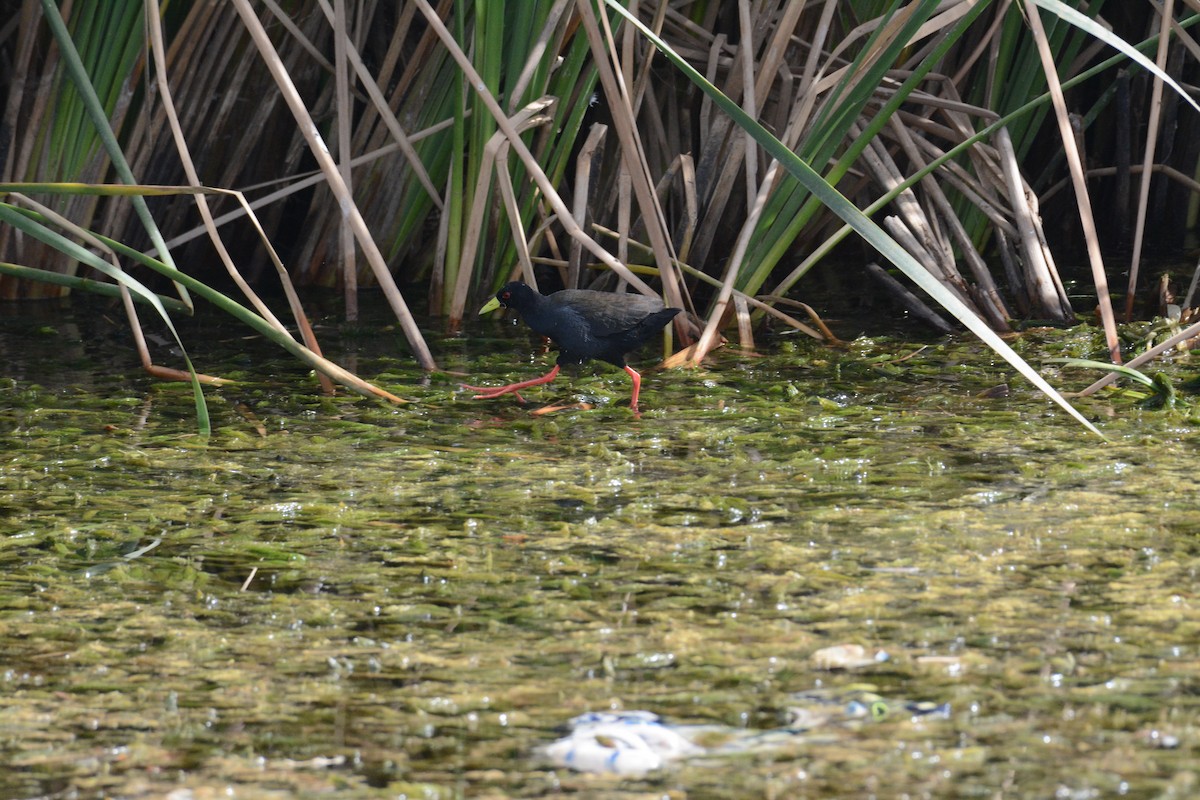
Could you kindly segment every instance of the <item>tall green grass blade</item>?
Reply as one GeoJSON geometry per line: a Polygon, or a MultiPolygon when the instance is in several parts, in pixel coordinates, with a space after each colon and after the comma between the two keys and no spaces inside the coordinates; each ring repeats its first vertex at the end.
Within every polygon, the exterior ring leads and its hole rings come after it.
{"type": "MultiPolygon", "coordinates": [[[[985,8],[985,4],[978,4],[942,37],[938,45],[911,73],[876,114],[868,121],[861,136],[851,138],[842,131],[847,147],[825,179],[834,186],[846,174],[868,145],[950,49],[955,46],[985,8]]],[[[785,217],[776,223],[781,229],[776,236],[764,238],[763,244],[749,253],[749,263],[756,265],[748,278],[739,282],[739,288],[749,294],[757,293],[801,231],[822,205],[816,198],[809,198],[805,205],[789,219],[785,217]]]]}
{"type": "Polygon", "coordinates": [[[1087,359],[1071,358],[1053,358],[1046,361],[1051,362],[1063,363],[1067,366],[1083,368],[1109,372],[1127,377],[1149,388],[1155,388],[1155,382],[1151,377],[1140,371],[1127,366],[1087,359]]]}
{"type": "Polygon", "coordinates": [[[606,0],[607,4],[629,21],[694,83],[729,115],[827,207],[850,225],[870,244],[986,344],[1007,361],[1029,381],[1089,430],[1103,438],[1099,430],[1085,418],[1016,353],[981,319],[944,287],[901,246],[794,153],[709,82],[668,45],[614,0],[606,0]]]}
{"type": "MultiPolygon", "coordinates": [[[[52,284],[113,298],[120,297],[120,290],[116,285],[71,275],[0,261],[0,272],[20,279],[52,284]]],[[[190,309],[178,300],[156,294],[159,302],[168,310],[188,314],[190,309]]],[[[139,294],[132,294],[134,301],[146,305],[152,305],[139,294]]]]}
{"type": "MultiPolygon", "coordinates": [[[[530,0],[523,2],[491,0],[485,3],[456,5],[453,26],[455,41],[470,43],[466,50],[489,91],[510,115],[547,95],[558,98],[550,113],[553,122],[523,137],[549,180],[557,186],[571,163],[571,154],[597,80],[586,38],[564,22],[563,0],[530,0]]],[[[483,151],[498,129],[487,106],[457,72],[454,77],[459,103],[449,112],[457,114],[450,144],[452,169],[447,210],[447,243],[440,311],[453,316],[456,299],[452,290],[457,282],[474,289],[504,281],[517,255],[505,216],[491,213],[480,230],[467,230],[475,191],[493,191],[492,175],[480,175],[483,151]],[[467,237],[479,237],[472,263],[460,264],[467,237]],[[459,277],[459,269],[470,271],[466,278],[459,277]]],[[[513,157],[495,168],[508,171],[516,190],[518,211],[524,230],[535,229],[540,195],[520,160],[513,157]]]]}
{"type": "MultiPolygon", "coordinates": [[[[999,45],[996,49],[996,65],[986,73],[992,82],[990,98],[985,95],[985,81],[975,81],[975,91],[967,97],[973,104],[993,109],[1002,115],[1023,105],[1031,98],[1046,91],[1047,83],[1035,42],[1029,34],[1028,27],[1019,9],[1012,7],[1008,11],[1004,21],[999,45]]],[[[1088,39],[1077,31],[1057,18],[1050,18],[1044,26],[1061,75],[1075,59],[1088,39]]],[[[1017,156],[1023,157],[1028,153],[1043,126],[1049,108],[1040,106],[1034,112],[1008,127],[1017,156]]],[[[975,231],[977,240],[983,235],[981,231],[988,227],[982,214],[964,203],[959,203],[969,231],[975,231]]],[[[1089,3],[1088,13],[1094,15],[1099,13],[1103,0],[1089,3]]]]}
{"type": "Polygon", "coordinates": [[[893,0],[889,9],[879,17],[879,24],[859,50],[843,78],[831,92],[828,100],[812,125],[813,133],[800,146],[798,155],[811,163],[825,164],[843,143],[851,139],[848,135],[849,128],[861,115],[863,109],[875,94],[886,73],[891,69],[902,52],[908,47],[912,37],[937,9],[940,4],[937,0],[922,0],[907,10],[908,17],[900,31],[890,39],[883,52],[875,52],[877,45],[884,35],[889,21],[906,4],[901,0],[893,0]]]}
{"type": "MultiPolygon", "coordinates": [[[[309,349],[285,332],[279,330],[267,320],[235,300],[179,270],[122,243],[94,232],[88,232],[120,256],[136,262],[182,285],[223,312],[246,325],[303,362],[322,372],[351,389],[369,397],[383,397],[394,402],[403,402],[363,380],[309,349]]],[[[41,227],[47,234],[62,239],[57,233],[45,227],[46,220],[37,212],[0,204],[0,207],[41,227]]],[[[90,251],[84,250],[66,240],[84,263],[108,274],[112,266],[90,251]]],[[[145,298],[152,306],[156,296],[145,298]]]]}
{"type": "Polygon", "coordinates": [[[47,244],[72,258],[97,270],[123,285],[133,294],[156,310],[179,347],[191,377],[198,427],[201,434],[206,435],[211,434],[211,424],[205,400],[194,367],[170,316],[156,294],[122,270],[117,268],[94,253],[6,203],[0,203],[0,223],[6,223],[47,244]]]}
{"type": "MultiPolygon", "coordinates": [[[[108,117],[56,5],[53,0],[42,0],[43,14],[61,51],[67,70],[79,93],[85,109],[102,141],[115,170],[123,182],[130,184],[137,183],[114,133],[109,124],[108,117]]],[[[130,198],[136,213],[146,230],[148,235],[165,262],[174,266],[168,249],[143,197],[136,195],[130,198]]],[[[181,297],[185,303],[189,302],[185,291],[181,297]]]]}
{"type": "MultiPolygon", "coordinates": [[[[873,202],[864,212],[869,216],[884,208],[905,190],[912,187],[946,163],[962,155],[970,148],[981,142],[986,141],[995,133],[1027,117],[1052,103],[1048,90],[994,121],[949,149],[940,157],[931,161],[873,202]]],[[[800,266],[779,283],[773,290],[773,294],[785,294],[814,264],[834,249],[853,229],[848,224],[837,231],[811,253],[800,266]]],[[[1126,60],[1126,56],[1122,53],[1113,56],[1062,82],[1063,91],[1079,85],[1126,60]]],[[[1139,52],[1155,48],[1159,38],[1156,34],[1131,47],[1139,52]]],[[[1200,23],[1200,14],[1196,14],[1178,21],[1179,28],[1186,30],[1200,23]]]]}
{"type": "Polygon", "coordinates": [[[1199,113],[1200,105],[1173,79],[1150,60],[1139,52],[1137,48],[1088,17],[1060,0],[1026,0],[1031,3],[1046,10],[1114,48],[1146,70],[1150,72],[1169,86],[1199,113]]]}
{"type": "MultiPolygon", "coordinates": [[[[541,54],[533,78],[524,93],[524,100],[531,101],[546,95],[554,96],[557,100],[550,113],[554,121],[545,128],[553,132],[553,136],[535,137],[531,147],[552,185],[560,185],[567,169],[573,165],[574,149],[598,79],[586,37],[580,28],[564,46],[560,36],[550,40],[550,48],[541,54]],[[564,59],[560,65],[554,66],[559,54],[564,59]]],[[[518,159],[511,159],[510,167],[515,187],[526,187],[519,199],[520,217],[526,231],[533,225],[538,209],[539,195],[529,180],[524,166],[518,159]]],[[[492,258],[496,263],[487,266],[480,275],[490,276],[494,285],[500,283],[507,274],[507,267],[517,260],[515,245],[511,236],[500,235],[492,258]]],[[[521,59],[528,57],[533,41],[547,25],[553,2],[542,0],[529,22],[528,44],[521,47],[521,59]]],[[[517,72],[506,75],[506,88],[514,87],[519,71],[525,67],[521,61],[517,72]]],[[[491,285],[489,293],[499,286],[491,285]]]]}

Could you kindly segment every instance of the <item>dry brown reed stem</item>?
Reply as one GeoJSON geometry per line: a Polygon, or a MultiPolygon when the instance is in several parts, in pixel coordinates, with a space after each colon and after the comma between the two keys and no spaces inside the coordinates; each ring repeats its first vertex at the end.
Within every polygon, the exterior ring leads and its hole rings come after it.
{"type": "Polygon", "coordinates": [[[691,363],[698,365],[707,354],[718,342],[719,328],[733,292],[735,282],[758,223],[770,194],[769,190],[779,169],[779,161],[772,160],[763,181],[763,186],[757,194],[751,211],[740,233],[733,252],[726,266],[719,293],[704,329],[690,359],[691,363]]]}
{"type": "MultiPolygon", "coordinates": [[[[716,221],[725,218],[725,210],[733,191],[739,168],[745,139],[730,134],[733,129],[732,120],[720,114],[711,115],[707,118],[702,113],[701,124],[705,133],[702,145],[696,161],[697,189],[704,212],[704,224],[699,228],[693,246],[693,259],[700,261],[707,260],[720,226],[716,221]]],[[[702,107],[707,108],[711,103],[706,96],[702,107]]],[[[727,86],[722,88],[728,95],[731,88],[727,86]]],[[[709,75],[710,82],[715,81],[715,75],[709,75]]]]}
{"type": "MultiPolygon", "coordinates": [[[[1000,295],[991,273],[933,174],[924,177],[920,185],[948,229],[951,237],[971,270],[978,292],[976,305],[986,316],[993,329],[1000,331],[1008,330],[1009,313],[1000,295]]],[[[889,122],[890,128],[905,154],[917,169],[923,169],[927,164],[915,144],[912,134],[899,118],[893,117],[889,122]]]]}
{"type": "MultiPolygon", "coordinates": [[[[430,314],[436,314],[442,309],[444,301],[445,266],[449,247],[449,233],[451,217],[450,213],[439,214],[433,266],[430,277],[429,296],[427,307],[430,314]]],[[[458,168],[452,163],[447,167],[445,195],[448,199],[456,186],[458,168]]]]}
{"type": "MultiPolygon", "coordinates": [[[[1152,170],[1163,107],[1163,82],[1157,75],[1153,75],[1148,119],[1134,232],[1134,237],[1125,307],[1125,321],[1130,321],[1132,317],[1144,237],[1152,170]]],[[[1168,54],[1171,42],[1170,27],[1173,16],[1174,0],[1165,0],[1164,5],[1157,9],[1160,21],[1159,37],[1155,64],[1162,70],[1166,71],[1168,54]]],[[[1114,363],[1120,363],[1119,354],[1114,363]]],[[[1101,310],[1103,316],[1103,304],[1101,310]]]]}
{"type": "Polygon", "coordinates": [[[0,42],[2,42],[12,35],[16,29],[20,21],[20,15],[18,14],[12,16],[8,21],[0,26],[0,42]]]}
{"type": "Polygon", "coordinates": [[[1186,308],[1192,307],[1192,303],[1198,284],[1200,284],[1200,260],[1195,267],[1184,301],[1181,303],[1181,307],[1186,308]]]}
{"type": "MultiPolygon", "coordinates": [[[[643,101],[647,94],[653,91],[651,69],[657,54],[656,48],[650,47],[645,50],[640,66],[639,73],[632,83],[633,89],[633,107],[635,114],[640,114],[644,108],[643,101]]],[[[632,26],[624,26],[622,62],[630,71],[634,62],[634,49],[639,36],[632,26]]],[[[659,0],[655,8],[653,17],[648,27],[657,34],[661,34],[664,24],[671,9],[669,0],[659,0]]],[[[660,104],[651,99],[650,109],[656,112],[660,104]]],[[[627,75],[627,86],[630,79],[627,75]]],[[[637,7],[631,6],[631,10],[637,7]]]]}
{"type": "MultiPolygon", "coordinates": [[[[596,181],[591,180],[593,172],[597,172],[600,164],[601,149],[606,138],[607,126],[599,123],[593,125],[580,150],[577,158],[574,184],[575,194],[573,200],[572,214],[577,225],[586,230],[590,223],[589,214],[596,188],[599,182],[599,175],[596,181]]],[[[579,287],[582,261],[582,244],[573,238],[569,247],[569,258],[564,279],[564,287],[573,289],[579,287]]]]}
{"type": "MultiPolygon", "coordinates": [[[[462,231],[462,245],[456,279],[452,292],[449,316],[449,330],[457,330],[464,316],[473,273],[472,268],[484,235],[484,229],[492,199],[491,184],[494,175],[498,176],[501,171],[507,172],[508,139],[503,131],[498,130],[488,141],[481,156],[477,181],[473,191],[472,206],[462,231]]],[[[509,120],[510,125],[520,134],[533,127],[551,122],[551,118],[542,113],[553,105],[555,98],[543,97],[527,105],[509,120]]],[[[521,263],[528,264],[526,239],[517,213],[518,247],[526,249],[526,256],[521,263]]],[[[531,268],[525,274],[526,282],[536,289],[537,285],[531,268]]]]}
{"type": "MultiPolygon", "coordinates": [[[[766,301],[743,293],[735,289],[731,292],[733,297],[744,297],[750,306],[778,319],[793,328],[815,339],[828,341],[836,343],[837,339],[829,331],[824,335],[774,307],[766,301]]],[[[677,261],[674,266],[682,272],[716,288],[721,288],[722,282],[685,262],[677,261]]],[[[815,320],[816,314],[808,305],[777,296],[767,296],[771,303],[790,304],[805,309],[815,320]]],[[[619,233],[593,222],[592,227],[597,233],[616,239],[619,233]]],[[[651,249],[647,244],[630,239],[629,244],[643,252],[650,253],[651,249]]],[[[681,364],[689,361],[691,353],[695,352],[697,346],[693,345],[680,352],[690,354],[686,357],[678,360],[681,364]]]]}
{"type": "MultiPolygon", "coordinates": [[[[352,41],[346,41],[346,54],[360,82],[368,94],[372,106],[395,141],[413,173],[424,188],[437,208],[442,210],[443,206],[440,194],[434,185],[413,145],[419,139],[415,136],[410,137],[403,128],[379,87],[375,78],[367,69],[352,41]]],[[[331,21],[335,18],[327,0],[318,0],[321,8],[327,18],[331,21]]]]}
{"type": "MultiPolygon", "coordinates": [[[[530,257],[530,245],[524,230],[521,214],[508,163],[508,142],[501,136],[500,140],[501,144],[495,162],[496,179],[505,212],[510,224],[510,229],[517,254],[518,263],[521,267],[523,274],[532,278],[534,272],[530,257]]],[[[539,116],[530,120],[530,125],[551,123],[552,117],[539,116]]],[[[469,271],[461,268],[459,275],[469,271]]]]}
{"type": "MultiPolygon", "coordinates": [[[[637,119],[642,109],[642,100],[644,96],[645,81],[639,86],[634,76],[635,53],[640,35],[630,26],[623,26],[620,48],[620,56],[617,55],[617,46],[602,3],[598,3],[599,10],[605,17],[604,25],[614,63],[619,66],[622,86],[626,92],[630,93],[628,100],[631,117],[637,119]]],[[[646,56],[640,76],[649,77],[645,71],[655,56],[655,47],[644,48],[646,56]]],[[[633,0],[629,5],[634,14],[639,13],[641,5],[640,0],[633,0]]],[[[669,0],[658,0],[659,13],[669,0]]],[[[650,117],[657,118],[657,109],[650,117]]]]}
{"type": "MultiPolygon", "coordinates": [[[[750,4],[746,2],[738,2],[739,42],[738,53],[743,87],[741,107],[751,119],[759,118],[755,89],[755,45],[754,32],[750,18],[750,4]]],[[[757,163],[758,149],[750,131],[746,130],[743,135],[745,190],[748,215],[752,213],[755,203],[754,199],[758,194],[757,175],[758,167],[757,163]]]]}
{"type": "MultiPolygon", "coordinates": [[[[1193,177],[1181,172],[1175,168],[1161,163],[1151,165],[1150,171],[1163,176],[1188,188],[1191,192],[1200,194],[1200,182],[1193,177]]],[[[1119,167],[1102,167],[1087,170],[1087,177],[1112,177],[1119,173],[1119,167]]],[[[1064,179],[1049,187],[1041,196],[1043,202],[1048,200],[1066,188],[1069,184],[1069,179],[1064,179]]],[[[1135,175],[1144,172],[1142,165],[1131,165],[1128,170],[1135,175]]]]}
{"type": "Polygon", "coordinates": [[[331,74],[336,71],[335,65],[328,60],[323,53],[295,23],[287,12],[274,0],[262,0],[263,4],[270,12],[276,20],[303,49],[322,69],[331,74]]]}
{"type": "MultiPolygon", "coordinates": [[[[345,0],[335,0],[333,24],[335,81],[335,126],[338,151],[338,171],[349,195],[353,198],[353,179],[351,163],[353,153],[351,125],[352,117],[352,102],[347,64],[348,33],[347,26],[345,0]]],[[[349,209],[339,203],[341,218],[338,228],[339,240],[338,259],[341,265],[345,318],[352,323],[358,319],[358,285],[353,232],[349,223],[349,209]]]]}
{"type": "MultiPolygon", "coordinates": [[[[794,32],[806,5],[806,2],[791,2],[785,4],[780,17],[773,27],[770,38],[757,67],[757,79],[750,85],[756,98],[761,98],[760,107],[765,105],[772,86],[778,80],[785,77],[790,80],[790,70],[786,62],[786,54],[794,32]]],[[[785,79],[780,88],[780,97],[792,96],[785,79]]],[[[776,121],[779,131],[786,125],[786,114],[776,121]]],[[[784,110],[786,106],[780,103],[780,111],[784,110]]]]}
{"type": "Polygon", "coordinates": [[[690,154],[681,154],[679,157],[684,201],[683,234],[679,237],[678,254],[680,261],[686,263],[690,257],[692,244],[699,221],[699,206],[697,197],[695,168],[693,160],[690,154]]]}
{"type": "Polygon", "coordinates": [[[551,39],[555,38],[555,49],[550,52],[558,52],[562,41],[563,17],[567,7],[573,0],[557,0],[546,16],[546,22],[540,34],[529,52],[522,70],[509,93],[509,106],[506,112],[511,116],[517,112],[517,105],[525,95],[536,71],[543,61],[545,54],[550,48],[551,39]]]}
{"type": "Polygon", "coordinates": [[[650,287],[597,243],[575,224],[568,208],[494,98],[487,90],[480,76],[427,0],[412,0],[425,17],[430,27],[465,74],[472,89],[477,92],[500,128],[509,139],[511,146],[523,163],[562,225],[572,237],[578,238],[585,247],[606,265],[643,293],[653,297],[657,295],[650,287]]]}
{"type": "Polygon", "coordinates": [[[1032,207],[1033,198],[1027,190],[1018,168],[1015,152],[1007,129],[1001,129],[995,134],[1005,174],[1004,185],[1008,192],[1008,199],[1017,224],[1017,231],[1030,299],[1041,315],[1058,320],[1071,312],[1065,293],[1060,293],[1039,231],[1039,223],[1036,212],[1032,207]]]}
{"type": "MultiPolygon", "coordinates": [[[[891,202],[919,248],[919,252],[913,252],[925,265],[927,269],[945,283],[955,280],[961,281],[957,274],[952,253],[936,239],[932,223],[918,199],[913,187],[909,187],[900,191],[891,202]]],[[[903,184],[904,178],[881,138],[875,137],[868,144],[862,154],[860,161],[877,184],[888,192],[903,184]]],[[[857,123],[850,127],[851,136],[860,137],[865,134],[857,123]]]]}
{"type": "MultiPolygon", "coordinates": [[[[662,174],[654,188],[660,204],[665,203],[677,179],[679,179],[681,192],[684,200],[684,210],[680,213],[673,239],[679,241],[676,261],[686,263],[686,255],[690,247],[697,223],[697,214],[698,206],[695,194],[695,176],[692,161],[688,154],[675,155],[662,174]]],[[[691,297],[685,297],[689,302],[691,297]]]]}
{"type": "MultiPolygon", "coordinates": [[[[283,187],[215,218],[215,225],[219,227],[245,216],[250,212],[284,199],[298,192],[321,183],[325,179],[320,170],[300,176],[292,176],[245,188],[242,192],[250,192],[267,185],[288,183],[283,187]]],[[[397,143],[392,143],[352,159],[352,166],[357,167],[398,151],[401,146],[397,143]]],[[[204,225],[200,225],[166,241],[167,247],[174,247],[204,235],[207,231],[204,225]]],[[[413,135],[409,140],[414,143],[437,133],[453,125],[453,119],[447,119],[413,135]]],[[[144,252],[149,255],[154,255],[157,251],[152,248],[144,252]]]]}
{"type": "Polygon", "coordinates": [[[358,242],[384,294],[393,310],[420,365],[427,370],[436,370],[437,366],[366,225],[311,117],[258,18],[249,5],[249,0],[232,0],[246,28],[259,51],[296,120],[301,133],[322,170],[339,204],[347,215],[358,242]]]}
{"type": "MultiPolygon", "coordinates": [[[[618,198],[617,221],[619,236],[617,242],[617,258],[622,263],[629,263],[629,244],[631,236],[632,218],[632,192],[631,179],[626,161],[622,160],[620,164],[618,179],[618,198]]],[[[623,282],[618,284],[617,291],[623,291],[623,282]]],[[[653,256],[652,247],[648,252],[653,256]]]]}
{"type": "Polygon", "coordinates": [[[748,304],[770,316],[774,317],[804,334],[833,346],[840,346],[844,344],[828,327],[818,313],[810,306],[803,302],[777,296],[752,297],[735,292],[735,297],[745,297],[748,304]],[[803,310],[817,328],[815,329],[801,323],[791,316],[779,311],[777,305],[792,306],[803,310]]]}
{"type": "MultiPolygon", "coordinates": [[[[621,154],[629,174],[632,187],[653,252],[668,305],[683,308],[682,283],[672,269],[674,254],[668,234],[665,217],[653,191],[649,169],[637,130],[633,106],[626,84],[614,67],[619,62],[606,14],[596,15],[589,0],[577,0],[576,7],[593,55],[593,60],[603,91],[608,99],[612,122],[621,146],[621,154]],[[603,35],[599,27],[602,23],[604,27],[603,35]]],[[[676,329],[682,336],[685,329],[682,321],[676,320],[676,329]]]]}
{"type": "Polygon", "coordinates": [[[946,334],[950,333],[954,330],[945,320],[916,295],[909,290],[879,265],[870,261],[866,266],[868,273],[887,288],[892,298],[896,300],[915,317],[923,321],[941,333],[946,334]]]}
{"type": "Polygon", "coordinates": [[[1054,57],[1040,17],[1040,10],[1036,7],[1023,9],[1039,54],[1051,96],[1067,162],[1071,175],[1098,302],[1103,328],[1111,362],[1121,363],[1120,346],[1101,252],[1081,157],[1072,131],[1065,100],[1054,63],[1054,57]]]}
{"type": "Polygon", "coordinates": [[[753,335],[753,327],[748,305],[744,297],[734,297],[734,308],[739,336],[739,344],[742,349],[748,351],[753,351],[755,347],[753,335]]]}
{"type": "MultiPolygon", "coordinates": [[[[201,188],[201,182],[180,124],[168,79],[161,19],[157,2],[146,0],[143,4],[149,37],[150,53],[154,63],[155,78],[164,114],[169,125],[179,158],[190,186],[201,188]]],[[[280,332],[287,333],[287,329],[241,276],[218,231],[205,194],[197,193],[195,199],[205,229],[215,250],[231,279],[259,314],[280,332]]],[[[278,262],[277,269],[281,280],[298,321],[304,315],[285,269],[278,262]]],[[[315,350],[315,340],[307,346],[315,350]]]]}

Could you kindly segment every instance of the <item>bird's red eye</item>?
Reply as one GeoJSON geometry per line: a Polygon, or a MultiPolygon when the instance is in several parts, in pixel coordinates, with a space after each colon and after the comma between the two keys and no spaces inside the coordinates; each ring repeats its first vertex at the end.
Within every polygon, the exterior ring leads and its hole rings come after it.
{"type": "Polygon", "coordinates": [[[511,298],[511,293],[506,291],[502,294],[502,298],[503,300],[507,300],[511,298]]]}

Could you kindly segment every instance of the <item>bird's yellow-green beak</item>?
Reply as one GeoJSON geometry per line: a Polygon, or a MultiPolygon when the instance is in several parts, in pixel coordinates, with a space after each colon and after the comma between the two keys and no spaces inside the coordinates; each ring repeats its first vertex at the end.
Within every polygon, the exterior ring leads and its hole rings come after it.
{"type": "Polygon", "coordinates": [[[497,298],[493,297],[482,307],[478,313],[481,315],[495,310],[501,306],[500,302],[497,298]]]}

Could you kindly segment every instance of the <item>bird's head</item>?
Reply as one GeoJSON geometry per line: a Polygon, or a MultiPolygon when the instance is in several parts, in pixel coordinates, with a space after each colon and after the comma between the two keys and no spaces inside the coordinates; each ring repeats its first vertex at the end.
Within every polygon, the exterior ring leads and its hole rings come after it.
{"type": "Polygon", "coordinates": [[[529,286],[520,282],[511,282],[502,287],[499,292],[480,309],[479,314],[484,314],[493,311],[502,306],[506,308],[514,307],[518,309],[528,305],[535,293],[529,286]]]}

